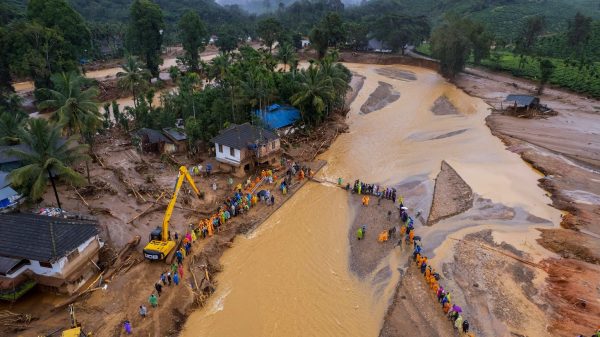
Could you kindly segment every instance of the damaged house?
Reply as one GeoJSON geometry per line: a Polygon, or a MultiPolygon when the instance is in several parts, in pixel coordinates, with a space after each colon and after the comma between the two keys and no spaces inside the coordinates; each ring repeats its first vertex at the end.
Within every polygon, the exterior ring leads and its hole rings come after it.
{"type": "Polygon", "coordinates": [[[239,125],[233,125],[222,131],[210,141],[215,144],[216,160],[219,162],[222,169],[228,169],[237,175],[240,176],[259,165],[268,164],[272,165],[278,162],[282,153],[279,136],[269,130],[247,123],[239,125]]]}
{"type": "Polygon", "coordinates": [[[99,238],[97,221],[92,220],[70,219],[40,215],[16,213],[0,215],[0,273],[0,299],[9,300],[16,300],[36,284],[46,290],[58,293],[71,294],[77,290],[98,272],[97,264],[99,257],[99,251],[103,244],[99,238]]]}

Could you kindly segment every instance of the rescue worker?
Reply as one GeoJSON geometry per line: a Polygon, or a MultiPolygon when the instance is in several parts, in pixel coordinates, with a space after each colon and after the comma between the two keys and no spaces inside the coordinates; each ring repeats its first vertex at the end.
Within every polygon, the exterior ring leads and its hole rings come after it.
{"type": "Polygon", "coordinates": [[[132,329],[131,324],[129,320],[125,320],[124,325],[124,327],[126,334],[130,334],[132,333],[132,329]]]}
{"type": "Polygon", "coordinates": [[[357,230],[357,234],[356,235],[358,240],[359,240],[363,239],[364,233],[363,234],[363,230],[364,229],[360,228],[357,230]]]}
{"type": "Polygon", "coordinates": [[[139,313],[142,318],[145,318],[147,315],[147,309],[144,305],[140,305],[139,309],[139,313]]]}
{"type": "Polygon", "coordinates": [[[462,331],[463,319],[461,315],[459,314],[457,318],[454,323],[455,328],[458,329],[459,333],[463,332],[462,331]]]}
{"type": "Polygon", "coordinates": [[[155,293],[152,293],[149,298],[149,303],[150,303],[152,307],[157,307],[158,305],[158,298],[153,294],[155,293]]]}

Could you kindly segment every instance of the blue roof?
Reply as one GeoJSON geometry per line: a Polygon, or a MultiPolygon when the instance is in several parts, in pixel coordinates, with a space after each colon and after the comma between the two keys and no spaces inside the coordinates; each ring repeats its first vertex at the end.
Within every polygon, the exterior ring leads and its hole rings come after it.
{"type": "Polygon", "coordinates": [[[300,111],[292,106],[283,106],[276,104],[272,104],[262,111],[264,112],[262,114],[260,110],[255,110],[255,115],[261,119],[266,124],[268,128],[272,129],[276,129],[291,125],[300,118],[300,111]]]}

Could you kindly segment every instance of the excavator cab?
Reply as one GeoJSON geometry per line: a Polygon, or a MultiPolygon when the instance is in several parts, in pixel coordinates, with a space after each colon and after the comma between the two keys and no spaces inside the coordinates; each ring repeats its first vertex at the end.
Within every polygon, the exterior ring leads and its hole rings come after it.
{"type": "Polygon", "coordinates": [[[200,198],[200,193],[185,166],[180,166],[179,173],[177,180],[171,199],[165,213],[162,226],[155,229],[150,233],[150,242],[144,247],[143,252],[146,259],[153,260],[163,260],[172,252],[176,245],[175,241],[171,239],[169,229],[169,223],[177,198],[179,192],[185,178],[191,186],[198,198],[200,198]]]}
{"type": "MultiPolygon", "coordinates": [[[[162,238],[162,231],[161,227],[156,227],[150,234],[150,241],[156,240],[160,241],[162,238]]],[[[169,236],[170,238],[170,235],[169,236]]]]}

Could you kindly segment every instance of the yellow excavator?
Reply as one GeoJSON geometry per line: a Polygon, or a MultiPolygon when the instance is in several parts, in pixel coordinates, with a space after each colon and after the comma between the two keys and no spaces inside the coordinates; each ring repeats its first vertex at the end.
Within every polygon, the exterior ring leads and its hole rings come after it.
{"type": "Polygon", "coordinates": [[[150,241],[143,250],[145,258],[151,260],[164,260],[175,247],[176,243],[173,239],[172,241],[169,231],[169,222],[173,212],[177,198],[179,192],[183,183],[184,179],[187,179],[197,197],[200,198],[200,193],[189,173],[185,166],[181,166],[179,172],[176,184],[170,201],[166,210],[162,225],[151,232],[150,237],[150,241]]]}
{"type": "Polygon", "coordinates": [[[80,324],[77,322],[75,314],[75,310],[73,304],[69,305],[69,311],[71,323],[71,328],[66,330],[62,330],[61,337],[86,337],[91,336],[91,332],[90,334],[86,334],[83,330],[80,324]]]}

